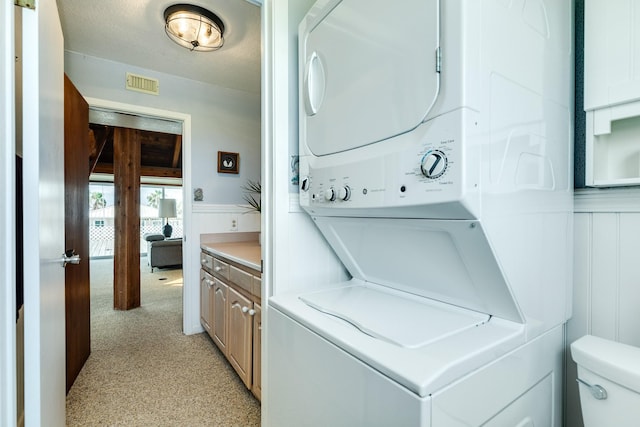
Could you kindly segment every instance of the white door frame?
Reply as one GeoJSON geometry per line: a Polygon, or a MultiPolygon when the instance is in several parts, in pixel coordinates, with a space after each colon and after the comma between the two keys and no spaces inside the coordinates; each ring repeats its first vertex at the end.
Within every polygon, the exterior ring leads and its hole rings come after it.
{"type": "Polygon", "coordinates": [[[182,122],[183,194],[183,227],[184,231],[183,248],[183,333],[190,334],[200,332],[199,325],[199,283],[194,278],[194,271],[198,271],[199,267],[192,267],[193,258],[191,247],[196,243],[199,252],[199,240],[193,243],[187,239],[197,239],[192,233],[192,206],[187,190],[191,188],[191,115],[177,112],[95,98],[85,97],[90,109],[94,108],[111,111],[115,113],[125,113],[140,116],[182,122]]]}
{"type": "Polygon", "coordinates": [[[0,241],[0,299],[0,425],[15,425],[17,418],[16,373],[16,351],[15,268],[15,120],[15,58],[14,7],[13,2],[2,2],[0,9],[0,25],[2,29],[0,35],[0,77],[1,93],[6,94],[0,101],[0,127],[3,141],[0,146],[0,233],[3,237],[0,241]]]}

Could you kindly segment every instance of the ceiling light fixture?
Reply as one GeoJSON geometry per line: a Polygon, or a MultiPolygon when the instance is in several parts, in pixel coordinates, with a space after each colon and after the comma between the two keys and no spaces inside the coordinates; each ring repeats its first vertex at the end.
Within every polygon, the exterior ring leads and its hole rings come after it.
{"type": "Polygon", "coordinates": [[[225,27],[222,21],[217,15],[210,11],[198,6],[187,4],[175,4],[167,8],[164,13],[165,25],[165,30],[168,36],[176,43],[192,51],[213,51],[222,47],[224,43],[224,38],[223,36],[225,27]]]}

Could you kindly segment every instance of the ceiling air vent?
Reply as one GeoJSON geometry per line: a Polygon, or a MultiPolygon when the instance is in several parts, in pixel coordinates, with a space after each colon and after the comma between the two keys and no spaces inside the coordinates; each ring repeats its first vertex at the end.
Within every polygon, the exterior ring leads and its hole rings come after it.
{"type": "Polygon", "coordinates": [[[131,73],[126,73],[126,89],[154,95],[159,95],[159,80],[146,77],[138,75],[131,73]]]}

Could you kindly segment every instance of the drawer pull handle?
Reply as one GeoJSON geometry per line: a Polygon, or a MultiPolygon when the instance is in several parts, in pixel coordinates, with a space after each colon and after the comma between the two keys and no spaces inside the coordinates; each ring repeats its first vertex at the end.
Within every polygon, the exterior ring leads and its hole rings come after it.
{"type": "Polygon", "coordinates": [[[222,267],[218,266],[217,266],[213,269],[217,272],[218,272],[222,270],[222,267]]]}
{"type": "Polygon", "coordinates": [[[201,264],[205,265],[207,264],[207,260],[206,259],[202,259],[201,262],[201,264]]]}

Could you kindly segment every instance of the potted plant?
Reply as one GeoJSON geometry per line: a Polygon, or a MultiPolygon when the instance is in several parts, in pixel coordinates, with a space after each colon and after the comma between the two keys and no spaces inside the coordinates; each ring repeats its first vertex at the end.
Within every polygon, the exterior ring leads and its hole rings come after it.
{"type": "Polygon", "coordinates": [[[243,198],[249,206],[249,211],[261,212],[261,182],[257,181],[248,180],[246,184],[242,186],[242,189],[245,193],[243,198]]]}
{"type": "MultiPolygon", "coordinates": [[[[248,212],[255,211],[261,214],[261,183],[257,181],[248,180],[246,184],[241,187],[244,192],[243,198],[249,206],[248,212]]],[[[262,237],[259,231],[258,236],[259,243],[262,245],[262,237]]]]}

